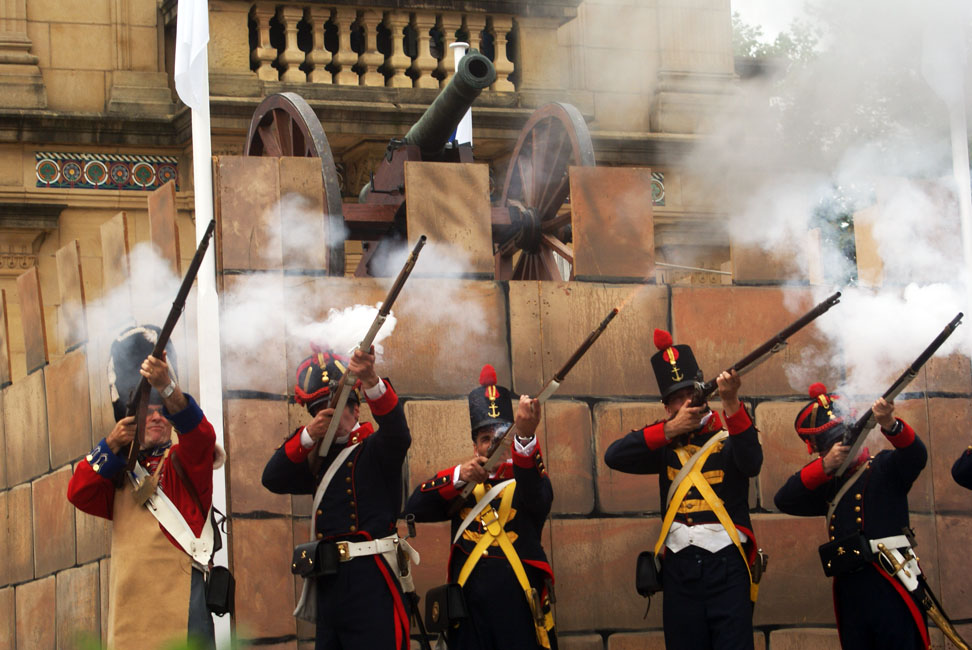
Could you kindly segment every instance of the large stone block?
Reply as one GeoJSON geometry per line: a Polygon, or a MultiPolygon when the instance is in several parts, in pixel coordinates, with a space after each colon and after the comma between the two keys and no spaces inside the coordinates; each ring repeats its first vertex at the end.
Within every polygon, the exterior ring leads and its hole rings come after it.
{"type": "Polygon", "coordinates": [[[327,237],[325,229],[328,220],[325,216],[323,181],[319,161],[313,158],[280,157],[279,179],[281,202],[281,226],[285,234],[281,242],[284,267],[288,269],[305,269],[314,272],[329,268],[327,237]]]}
{"type": "Polygon", "coordinates": [[[271,157],[254,157],[222,156],[217,160],[214,182],[219,200],[216,206],[219,226],[217,230],[221,255],[219,269],[257,270],[280,269],[282,265],[282,253],[280,231],[279,159],[271,157]]]}
{"type": "MultiPolygon", "coordinates": [[[[507,342],[506,305],[502,287],[494,282],[449,279],[410,278],[391,311],[397,320],[394,333],[383,341],[384,352],[377,358],[376,369],[380,375],[390,377],[398,393],[405,395],[464,395],[476,385],[483,363],[495,365],[500,384],[510,386],[510,366],[507,342]]],[[[342,310],[355,304],[374,305],[384,300],[391,282],[388,278],[288,277],[284,279],[288,305],[302,305],[303,311],[287,323],[287,377],[294,377],[298,365],[309,353],[309,341],[317,337],[307,334],[315,330],[313,323],[324,322],[330,309],[342,310]]],[[[361,331],[350,332],[343,345],[333,340],[317,341],[347,350],[357,344],[367,332],[368,322],[361,331]]]]}
{"type": "Polygon", "coordinates": [[[665,418],[665,407],[659,402],[653,403],[633,402],[615,403],[606,402],[595,405],[593,415],[594,423],[595,461],[599,510],[608,513],[641,512],[660,512],[658,475],[633,475],[612,470],[604,463],[604,455],[610,444],[635,430],[665,418]]]}
{"type": "Polygon", "coordinates": [[[782,625],[831,624],[834,622],[830,580],[823,575],[816,548],[824,539],[824,517],[801,518],[784,515],[756,515],[752,516],[757,543],[769,556],[768,570],[760,585],[759,599],[755,607],[754,620],[755,625],[782,625]]]}
{"type": "Polygon", "coordinates": [[[71,240],[68,244],[59,249],[56,254],[57,275],[60,300],[58,324],[59,349],[71,349],[87,339],[87,334],[80,248],[77,240],[71,240]]]}
{"type": "Polygon", "coordinates": [[[489,196],[489,167],[481,164],[432,163],[411,161],[404,164],[405,185],[409,199],[406,203],[407,230],[415,242],[422,233],[429,237],[428,245],[419,258],[415,271],[416,275],[447,276],[473,275],[492,278],[494,266],[490,219],[491,215],[489,196]]]}
{"type": "Polygon", "coordinates": [[[72,475],[72,469],[69,465],[32,482],[33,493],[34,575],[39,577],[74,565],[76,560],[74,508],[66,498],[67,487],[72,475]]]}
{"type": "Polygon", "coordinates": [[[56,627],[48,622],[55,620],[56,603],[55,588],[55,576],[50,576],[46,578],[22,584],[15,589],[16,627],[16,647],[34,650],[54,650],[56,646],[56,627]]]}
{"type": "MultiPolygon", "coordinates": [[[[0,415],[0,452],[3,452],[0,461],[0,490],[4,490],[9,486],[7,474],[7,463],[6,452],[7,448],[6,441],[6,435],[4,425],[5,418],[0,415]]],[[[5,391],[0,390],[0,413],[4,412],[4,397],[5,391]]]]}
{"type": "Polygon", "coordinates": [[[591,413],[586,403],[578,401],[553,399],[546,402],[538,430],[539,441],[554,493],[552,512],[564,514],[590,514],[594,507],[594,468],[591,413]]]}
{"type": "Polygon", "coordinates": [[[561,650],[604,650],[604,640],[600,635],[594,634],[562,635],[558,634],[558,648],[561,650]]]}
{"type": "Polygon", "coordinates": [[[51,63],[53,68],[96,70],[110,70],[112,66],[112,51],[115,41],[111,34],[111,25],[91,25],[55,23],[51,25],[51,63]],[[85,52],[85,57],[79,57],[78,52],[85,52]]]}
{"type": "MultiPolygon", "coordinates": [[[[674,288],[672,296],[672,316],[674,341],[691,346],[707,380],[745,356],[795,320],[815,304],[813,290],[801,288],[728,287],[724,288],[674,288]]],[[[807,385],[792,386],[787,371],[793,365],[799,366],[806,357],[828,360],[827,367],[819,369],[813,380],[832,386],[836,384],[837,371],[832,368],[833,353],[813,323],[793,336],[782,352],[773,356],[743,379],[741,394],[746,397],[805,394],[807,385]]],[[[820,318],[834,317],[831,313],[820,318]]]]}
{"type": "Polygon", "coordinates": [[[425,595],[429,589],[444,584],[447,580],[448,562],[451,543],[450,522],[417,523],[417,537],[409,542],[421,555],[421,561],[419,565],[412,565],[413,577],[416,591],[423,599],[421,605],[424,614],[425,595]]]}
{"type": "MultiPolygon", "coordinates": [[[[10,528],[11,523],[8,517],[8,506],[7,506],[9,491],[0,491],[0,527],[0,548],[5,549],[10,549],[12,532],[10,528]]],[[[0,587],[10,584],[10,558],[9,553],[4,552],[0,554],[0,587]]]]}
{"type": "Polygon", "coordinates": [[[465,400],[442,401],[422,400],[409,400],[404,407],[412,437],[412,442],[408,455],[409,490],[414,490],[423,481],[435,475],[438,471],[455,465],[472,457],[473,453],[468,406],[465,400]]]}
{"type": "Polygon", "coordinates": [[[76,538],[76,559],[78,564],[83,564],[106,557],[110,553],[111,531],[111,522],[104,518],[87,514],[74,507],[76,538]]]}
{"type": "Polygon", "coordinates": [[[553,544],[549,554],[557,580],[557,628],[568,632],[598,629],[642,629],[661,626],[661,599],[654,599],[648,618],[644,618],[645,602],[634,590],[634,569],[637,554],[654,546],[660,525],[658,517],[646,518],[578,519],[560,519],[549,522],[553,544]]]}
{"type": "MultiPolygon", "coordinates": [[[[972,535],[972,517],[965,515],[937,516],[937,538],[941,580],[936,592],[939,596],[942,606],[952,619],[968,619],[972,614],[972,584],[962,576],[968,577],[968,554],[965,546],[972,535]]],[[[920,553],[924,551],[919,547],[920,553]]]]}
{"type": "Polygon", "coordinates": [[[39,476],[49,470],[49,449],[44,377],[44,371],[39,371],[22,378],[6,389],[3,400],[6,405],[17,404],[19,408],[5,408],[3,413],[6,444],[7,480],[10,485],[15,485],[39,476]]]}
{"type": "Polygon", "coordinates": [[[840,650],[841,646],[838,634],[836,629],[805,628],[770,630],[769,637],[771,650],[840,650]]]}
{"type": "MultiPolygon", "coordinates": [[[[665,650],[664,631],[648,631],[650,632],[616,633],[608,636],[607,650],[665,650]]],[[[766,650],[765,635],[760,631],[755,631],[753,636],[754,640],[754,646],[756,650],[766,650]]]]}
{"type": "MultiPolygon", "coordinates": [[[[970,503],[969,492],[955,483],[951,473],[951,467],[972,442],[972,436],[969,431],[968,423],[972,417],[972,404],[969,399],[928,398],[929,437],[923,438],[929,450],[929,460],[923,475],[931,474],[935,510],[941,513],[968,512],[970,503]]],[[[912,510],[918,509],[908,498],[912,510]]]]}
{"type": "Polygon", "coordinates": [[[651,170],[647,168],[621,167],[571,167],[569,171],[574,264],[573,269],[574,277],[580,280],[618,281],[623,278],[641,281],[654,277],[655,252],[651,170]]]}
{"type": "Polygon", "coordinates": [[[16,650],[15,642],[16,638],[15,633],[16,629],[15,606],[15,589],[11,587],[0,589],[0,650],[16,650]]]}
{"type": "Polygon", "coordinates": [[[25,349],[26,371],[29,374],[43,367],[48,361],[48,347],[46,333],[44,305],[39,270],[36,266],[17,277],[17,287],[19,298],[21,322],[25,349]]]}
{"type": "Polygon", "coordinates": [[[659,394],[650,369],[650,356],[655,351],[651,341],[654,327],[667,327],[668,317],[667,288],[647,285],[614,285],[574,282],[517,282],[509,282],[511,344],[514,372],[514,388],[519,392],[534,394],[558,371],[587,336],[607,315],[613,307],[622,307],[621,311],[561,385],[557,395],[608,396],[639,396],[659,394]]]}
{"type": "Polygon", "coordinates": [[[793,402],[763,402],[757,405],[753,412],[755,425],[760,432],[760,438],[763,449],[764,462],[757,480],[758,484],[758,505],[764,509],[775,510],[774,495],[790,476],[812,460],[804,443],[797,437],[793,426],[794,418],[809,400],[805,401],[793,402]]]}
{"type": "Polygon", "coordinates": [[[23,484],[6,492],[7,500],[7,518],[5,522],[9,543],[6,554],[9,560],[8,576],[10,584],[15,584],[30,580],[34,577],[33,544],[33,516],[31,504],[31,484],[23,484]]]}
{"type": "Polygon", "coordinates": [[[285,280],[278,274],[263,273],[223,276],[222,353],[224,390],[257,391],[280,395],[286,394],[292,387],[297,365],[288,366],[286,353],[287,337],[285,322],[289,312],[282,307],[287,303],[282,297],[285,280]],[[274,304],[268,305],[260,303],[264,296],[273,296],[274,304]]]}
{"type": "MultiPolygon", "coordinates": [[[[972,391],[972,371],[970,371],[970,359],[964,355],[956,353],[945,357],[933,357],[926,365],[916,382],[923,390],[930,392],[944,392],[968,394],[972,391]]],[[[909,389],[916,390],[910,386],[909,389]]]]}
{"type": "Polygon", "coordinates": [[[290,515],[290,496],[270,493],[261,483],[263,469],[286,432],[288,425],[287,403],[283,401],[255,400],[226,400],[225,406],[228,488],[228,502],[231,513],[269,512],[290,515]]]}
{"type": "Polygon", "coordinates": [[[11,360],[9,345],[10,338],[8,322],[8,315],[9,311],[7,301],[6,291],[0,289],[0,389],[4,388],[12,381],[11,360]]]}
{"type": "Polygon", "coordinates": [[[232,523],[231,539],[232,567],[237,584],[237,594],[246,596],[237,599],[235,623],[237,627],[237,634],[240,639],[280,637],[296,634],[295,620],[292,615],[295,604],[293,593],[293,576],[290,570],[293,545],[293,531],[290,518],[270,519],[247,519],[233,518],[232,523]]]}
{"type": "Polygon", "coordinates": [[[100,639],[101,621],[101,596],[99,563],[95,562],[60,572],[56,576],[56,613],[55,624],[58,648],[68,649],[89,647],[87,641],[93,638],[100,639]]]}
{"type": "Polygon", "coordinates": [[[51,466],[57,467],[69,462],[87,453],[91,448],[91,429],[90,396],[88,390],[88,371],[85,351],[80,349],[69,353],[52,363],[45,371],[46,398],[50,437],[50,452],[51,466]]]}

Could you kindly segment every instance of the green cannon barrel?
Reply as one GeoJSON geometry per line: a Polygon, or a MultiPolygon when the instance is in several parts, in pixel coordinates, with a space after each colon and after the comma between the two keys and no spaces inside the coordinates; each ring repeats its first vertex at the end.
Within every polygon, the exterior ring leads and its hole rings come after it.
{"type": "Polygon", "coordinates": [[[421,117],[411,128],[404,137],[405,143],[419,146],[424,160],[435,159],[440,155],[465,114],[482,90],[492,84],[496,78],[495,68],[489,59],[476,50],[470,49],[460,61],[458,69],[448,84],[440,93],[421,117]]]}

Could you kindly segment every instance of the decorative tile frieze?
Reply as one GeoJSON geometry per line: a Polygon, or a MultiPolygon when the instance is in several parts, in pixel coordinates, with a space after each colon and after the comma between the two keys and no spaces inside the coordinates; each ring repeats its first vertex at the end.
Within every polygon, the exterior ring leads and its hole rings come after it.
{"type": "Polygon", "coordinates": [[[175,178],[178,191],[178,158],[172,156],[54,152],[35,152],[37,187],[115,190],[154,190],[175,178]]]}
{"type": "Polygon", "coordinates": [[[652,202],[654,206],[665,206],[665,197],[664,176],[662,172],[651,171],[651,178],[652,202]]]}

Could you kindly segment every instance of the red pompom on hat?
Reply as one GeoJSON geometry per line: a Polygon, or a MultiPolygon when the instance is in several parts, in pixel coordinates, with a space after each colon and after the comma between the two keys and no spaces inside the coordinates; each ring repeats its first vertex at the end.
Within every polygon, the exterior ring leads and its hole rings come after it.
{"type": "Polygon", "coordinates": [[[482,386],[497,385],[497,375],[494,367],[490,364],[485,364],[480,372],[479,383],[482,386]]]}
{"type": "Polygon", "coordinates": [[[654,331],[653,340],[657,349],[663,351],[673,346],[673,339],[671,334],[665,330],[655,329],[654,331]]]}
{"type": "Polygon", "coordinates": [[[827,393],[827,388],[823,383],[817,382],[810,385],[809,390],[809,394],[811,398],[815,399],[821,395],[827,393]]]}

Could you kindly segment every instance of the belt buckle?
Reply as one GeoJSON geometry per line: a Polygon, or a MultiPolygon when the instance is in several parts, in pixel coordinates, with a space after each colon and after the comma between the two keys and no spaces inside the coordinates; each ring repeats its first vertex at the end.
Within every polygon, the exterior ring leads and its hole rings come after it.
{"type": "Polygon", "coordinates": [[[499,516],[497,511],[493,508],[489,508],[488,510],[482,513],[480,519],[484,528],[487,528],[494,523],[499,522],[499,516]],[[492,517],[490,521],[486,521],[488,516],[492,517]]]}
{"type": "Polygon", "coordinates": [[[340,563],[341,562],[345,562],[351,560],[350,554],[349,545],[347,541],[340,541],[336,543],[340,563]]]}

